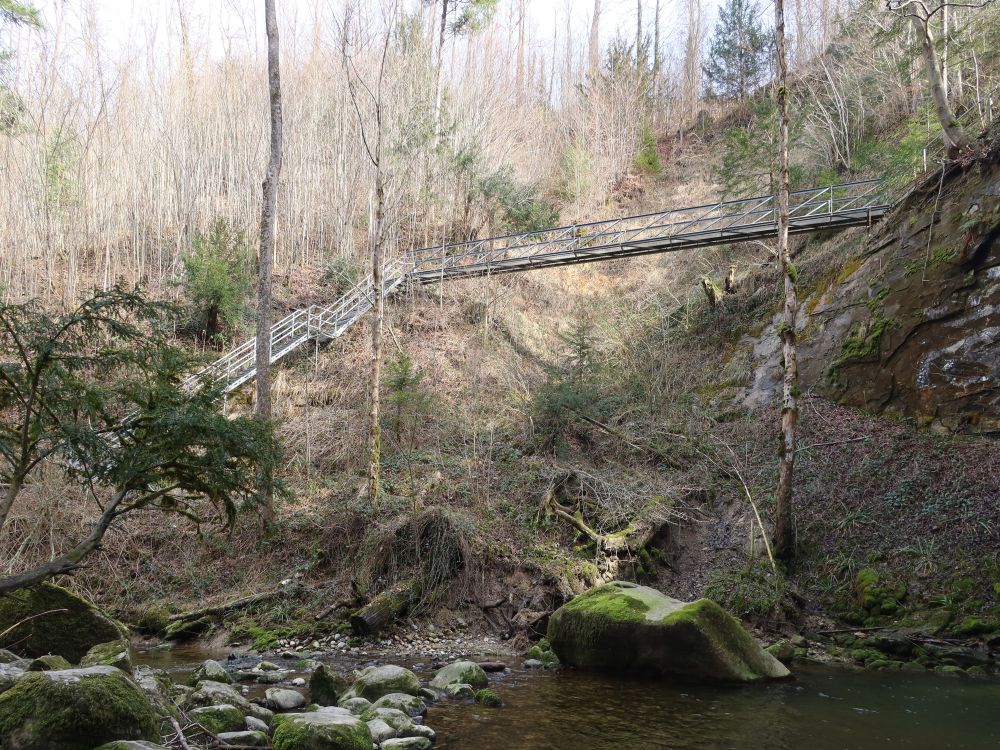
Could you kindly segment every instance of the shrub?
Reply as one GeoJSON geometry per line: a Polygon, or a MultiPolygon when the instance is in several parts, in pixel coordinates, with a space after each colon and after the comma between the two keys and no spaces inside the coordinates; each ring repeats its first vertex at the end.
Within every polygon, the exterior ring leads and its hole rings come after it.
{"type": "Polygon", "coordinates": [[[224,344],[224,332],[237,326],[245,316],[245,300],[250,291],[250,281],[246,260],[248,254],[245,236],[232,228],[226,220],[218,217],[212,221],[207,235],[196,234],[192,253],[183,259],[185,292],[188,299],[188,331],[201,341],[217,346],[224,344]]]}

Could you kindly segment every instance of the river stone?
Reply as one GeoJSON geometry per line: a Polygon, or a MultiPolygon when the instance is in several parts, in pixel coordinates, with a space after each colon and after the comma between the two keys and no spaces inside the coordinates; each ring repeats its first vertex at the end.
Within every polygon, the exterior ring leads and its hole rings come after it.
{"type": "Polygon", "coordinates": [[[13,686],[24,673],[22,668],[9,664],[0,664],[0,694],[13,686]]]}
{"type": "Polygon", "coordinates": [[[242,747],[253,747],[266,748],[270,747],[270,743],[267,733],[256,731],[242,730],[244,731],[220,732],[217,737],[226,744],[242,747]]]}
{"type": "Polygon", "coordinates": [[[431,747],[432,743],[428,738],[422,737],[409,737],[405,738],[399,738],[387,740],[381,744],[381,750],[427,750],[431,747]]]}
{"type": "Polygon", "coordinates": [[[19,661],[21,658],[16,654],[6,649],[0,648],[0,665],[9,664],[19,661]]]}
{"type": "Polygon", "coordinates": [[[445,689],[445,693],[451,698],[461,700],[474,700],[475,696],[475,691],[471,685],[461,683],[448,685],[445,689]]]}
{"type": "Polygon", "coordinates": [[[345,680],[324,664],[318,663],[310,677],[309,685],[310,693],[314,702],[320,705],[331,706],[336,706],[340,698],[346,691],[348,686],[345,680]]]}
{"type": "Polygon", "coordinates": [[[192,721],[201,725],[211,733],[230,732],[243,730],[245,726],[244,713],[238,708],[229,704],[222,704],[195,708],[188,712],[188,716],[192,721]]]}
{"type": "MultiPolygon", "coordinates": [[[[61,656],[53,654],[49,654],[33,659],[26,669],[30,672],[41,672],[46,671],[71,669],[73,665],[61,656]]],[[[84,665],[88,667],[93,665],[84,665]]]]}
{"type": "Polygon", "coordinates": [[[245,698],[231,685],[210,680],[203,680],[196,685],[195,690],[181,702],[185,708],[190,708],[224,704],[235,706],[245,713],[250,713],[251,703],[245,698]]]}
{"type": "Polygon", "coordinates": [[[210,680],[215,682],[229,684],[233,683],[233,678],[225,668],[216,660],[208,659],[192,672],[188,681],[189,685],[195,686],[203,680],[210,680]]]}
{"type": "Polygon", "coordinates": [[[371,707],[364,712],[360,717],[362,721],[371,721],[377,719],[384,722],[394,729],[398,735],[409,735],[414,723],[412,719],[405,713],[396,709],[371,707]]]}
{"type": "Polygon", "coordinates": [[[347,692],[344,697],[359,696],[373,702],[384,695],[394,693],[403,693],[411,695],[417,695],[420,689],[420,684],[415,674],[409,670],[395,665],[384,665],[386,666],[371,667],[361,670],[355,682],[347,692]]]}
{"type": "Polygon", "coordinates": [[[366,722],[372,737],[373,743],[380,744],[386,740],[394,738],[398,736],[398,732],[383,720],[376,718],[366,722]]]}
{"type": "Polygon", "coordinates": [[[246,712],[248,718],[254,718],[263,723],[270,728],[274,722],[275,713],[271,710],[255,703],[249,703],[246,712]]]}
{"type": "Polygon", "coordinates": [[[280,688],[268,688],[265,693],[268,705],[271,709],[279,711],[292,711],[306,706],[307,702],[304,696],[299,692],[295,690],[280,688]]]}
{"type": "Polygon", "coordinates": [[[261,671],[278,671],[282,668],[278,664],[268,661],[261,661],[255,668],[261,671]]]}
{"type": "Polygon", "coordinates": [[[640,672],[718,681],[742,682],[789,677],[789,671],[750,636],[738,621],[711,600],[703,599],[688,603],[673,599],[649,587],[618,581],[591,589],[560,608],[551,617],[548,628],[548,639],[560,660],[573,666],[620,672],[640,672]]]}
{"type": "MultiPolygon", "coordinates": [[[[133,671],[134,679],[156,712],[161,716],[170,716],[176,719],[180,719],[180,711],[171,696],[173,690],[177,687],[167,672],[161,669],[157,669],[144,665],[140,665],[133,671]]],[[[185,689],[191,691],[190,687],[185,689]]]]}
{"type": "Polygon", "coordinates": [[[128,637],[128,629],[101,611],[93,604],[61,587],[46,582],[28,589],[19,589],[0,599],[0,633],[29,617],[51,612],[19,625],[6,636],[6,642],[17,644],[18,651],[33,657],[56,653],[74,664],[79,662],[94,645],[128,637]],[[67,610],[61,613],[52,610],[67,610]]]}
{"type": "Polygon", "coordinates": [[[277,725],[272,740],[273,750],[372,750],[373,745],[371,733],[366,723],[342,709],[327,707],[314,712],[285,714],[276,718],[277,725]]]}
{"type": "Polygon", "coordinates": [[[373,703],[374,708],[390,708],[399,710],[414,718],[422,716],[427,712],[427,706],[421,698],[403,693],[394,693],[383,696],[373,703]]]}
{"type": "Polygon", "coordinates": [[[89,649],[80,662],[82,667],[106,665],[118,668],[129,674],[132,674],[132,666],[129,643],[123,639],[118,639],[101,644],[98,644],[89,649]]]}
{"type": "Polygon", "coordinates": [[[488,679],[484,670],[477,663],[470,661],[458,661],[441,668],[430,682],[431,687],[443,689],[452,684],[467,684],[476,689],[486,688],[488,684],[488,679]]]}
{"type": "Polygon", "coordinates": [[[120,670],[108,665],[85,668],[24,674],[13,687],[0,694],[0,746],[20,750],[88,750],[114,740],[159,740],[159,718],[149,704],[140,688],[120,670]]]}
{"type": "Polygon", "coordinates": [[[338,702],[338,706],[347,710],[354,715],[359,716],[373,704],[365,698],[355,696],[343,699],[338,702]]]}
{"type": "Polygon", "coordinates": [[[285,681],[288,677],[290,673],[286,671],[268,671],[264,672],[260,672],[255,675],[256,682],[260,684],[276,684],[285,681]]]}
{"type": "Polygon", "coordinates": [[[266,734],[270,734],[270,728],[269,723],[264,721],[257,717],[250,715],[245,717],[245,721],[246,729],[250,731],[262,732],[266,734]]]}
{"type": "Polygon", "coordinates": [[[426,725],[414,723],[408,734],[411,736],[423,737],[429,739],[432,743],[436,738],[436,734],[432,728],[426,725]]]}

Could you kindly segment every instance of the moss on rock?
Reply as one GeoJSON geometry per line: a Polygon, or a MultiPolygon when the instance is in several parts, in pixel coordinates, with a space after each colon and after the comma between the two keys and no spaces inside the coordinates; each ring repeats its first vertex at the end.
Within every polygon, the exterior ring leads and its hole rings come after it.
{"type": "Polygon", "coordinates": [[[20,750],[89,750],[104,743],[116,740],[159,740],[158,717],[137,685],[120,670],[108,665],[88,668],[26,674],[10,689],[0,694],[0,744],[20,750]]]}
{"type": "Polygon", "coordinates": [[[93,646],[81,660],[80,665],[84,667],[106,665],[116,667],[131,675],[132,671],[129,643],[122,638],[93,646]]]}
{"type": "Polygon", "coordinates": [[[415,674],[410,670],[394,665],[384,665],[386,666],[370,667],[360,671],[355,682],[343,697],[362,697],[370,701],[374,701],[383,696],[392,693],[403,693],[411,695],[418,695],[420,688],[420,684],[415,674]]]}
{"type": "Polygon", "coordinates": [[[503,702],[499,695],[494,691],[489,689],[482,689],[475,692],[475,701],[476,703],[490,707],[499,707],[503,705],[503,702]]]}
{"type": "Polygon", "coordinates": [[[311,674],[309,684],[312,701],[322,706],[336,706],[340,699],[345,693],[348,687],[346,680],[324,664],[319,664],[311,674]]]}
{"type": "Polygon", "coordinates": [[[652,589],[625,582],[612,582],[579,596],[555,612],[550,620],[548,634],[553,649],[562,662],[575,666],[621,672],[642,672],[723,681],[748,681],[788,677],[789,671],[750,637],[738,621],[710,600],[702,599],[692,603],[680,602],[652,589]]]}
{"type": "Polygon", "coordinates": [[[245,719],[242,711],[233,705],[224,704],[201,707],[191,710],[188,714],[189,718],[214,734],[239,731],[245,728],[245,719]]]}
{"type": "Polygon", "coordinates": [[[274,750],[372,750],[372,735],[367,724],[342,709],[332,708],[323,708],[314,712],[282,715],[277,723],[272,740],[274,750]]]}
{"type": "Polygon", "coordinates": [[[457,661],[439,669],[430,683],[431,688],[443,689],[452,684],[467,684],[476,689],[486,688],[488,684],[488,679],[485,671],[474,662],[470,661],[457,661]]]}
{"type": "Polygon", "coordinates": [[[37,617],[13,629],[6,637],[8,643],[17,644],[16,649],[30,656],[41,656],[47,654],[58,654],[74,664],[79,662],[94,645],[129,637],[128,629],[100,610],[95,605],[63,588],[48,582],[29,589],[19,589],[0,599],[0,633],[32,616],[37,617]]]}

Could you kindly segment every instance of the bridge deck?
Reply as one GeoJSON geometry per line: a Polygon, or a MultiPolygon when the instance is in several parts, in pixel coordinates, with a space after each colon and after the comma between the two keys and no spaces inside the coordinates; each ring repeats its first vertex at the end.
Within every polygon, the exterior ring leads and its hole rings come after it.
{"type": "MultiPolygon", "coordinates": [[[[590,223],[449,244],[407,252],[389,261],[384,268],[383,294],[387,295],[407,283],[429,284],[456,278],[475,277],[670,252],[773,237],[777,234],[775,196],[761,196],[590,223]]],[[[789,232],[795,234],[873,223],[891,208],[880,181],[865,181],[795,192],[790,195],[789,232]]],[[[370,274],[333,305],[301,308],[274,324],[271,331],[271,362],[275,363],[311,340],[328,341],[341,335],[374,306],[374,285],[370,274]]],[[[204,377],[223,380],[225,392],[233,392],[256,375],[255,340],[246,341],[188,379],[185,386],[195,389],[204,377]]]]}

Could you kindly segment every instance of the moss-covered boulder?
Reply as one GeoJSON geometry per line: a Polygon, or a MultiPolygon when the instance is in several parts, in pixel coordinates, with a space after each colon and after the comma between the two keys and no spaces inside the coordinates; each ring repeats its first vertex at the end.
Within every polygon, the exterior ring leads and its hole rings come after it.
{"type": "Polygon", "coordinates": [[[200,725],[213,734],[218,734],[224,732],[235,732],[245,729],[245,721],[243,712],[235,706],[227,704],[214,705],[196,708],[187,713],[190,720],[200,725]]]}
{"type": "Polygon", "coordinates": [[[488,687],[488,679],[484,670],[477,663],[470,661],[457,661],[439,669],[430,683],[431,687],[443,689],[452,684],[467,684],[477,689],[482,689],[488,687]]]}
{"type": "Polygon", "coordinates": [[[579,667],[621,672],[638,672],[719,681],[742,682],[789,677],[789,671],[750,636],[737,620],[708,598],[686,603],[669,597],[654,589],[625,582],[614,582],[593,589],[575,598],[552,614],[548,628],[548,639],[562,663],[579,667]]]}
{"type": "Polygon", "coordinates": [[[447,696],[456,700],[471,701],[475,699],[475,689],[470,685],[463,683],[454,683],[447,686],[444,690],[447,696]]]}
{"type": "Polygon", "coordinates": [[[59,655],[76,665],[94,645],[129,637],[126,627],[101,611],[93,604],[61,587],[46,582],[28,589],[19,589],[0,599],[0,633],[29,618],[35,617],[10,631],[1,646],[6,645],[29,656],[59,655]]]}
{"type": "Polygon", "coordinates": [[[321,662],[314,670],[310,676],[309,686],[312,702],[322,706],[336,706],[340,699],[348,689],[347,681],[321,662]]]}
{"type": "Polygon", "coordinates": [[[371,732],[367,724],[343,709],[332,707],[325,707],[313,712],[286,714],[276,717],[276,726],[272,739],[273,750],[371,750],[373,744],[371,732]]]}
{"type": "Polygon", "coordinates": [[[194,687],[198,683],[204,680],[209,680],[220,683],[231,684],[233,679],[226,669],[217,661],[210,659],[205,661],[195,669],[189,677],[188,684],[194,687]]]}
{"type": "Polygon", "coordinates": [[[876,622],[877,618],[894,615],[898,613],[907,596],[907,589],[905,583],[898,581],[885,581],[875,569],[865,568],[858,572],[855,582],[855,591],[861,608],[863,612],[862,622],[876,622]]]}
{"type": "Polygon", "coordinates": [[[203,680],[197,684],[195,689],[183,702],[184,708],[191,708],[224,704],[233,705],[245,713],[249,713],[252,705],[231,685],[210,680],[203,680]]]}
{"type": "Polygon", "coordinates": [[[490,707],[501,707],[503,702],[499,695],[495,691],[488,689],[481,689],[475,692],[475,702],[482,705],[490,707]]]}
{"type": "MultiPolygon", "coordinates": [[[[35,672],[71,669],[73,665],[63,657],[55,654],[49,654],[38,657],[31,661],[27,668],[27,671],[35,672]]],[[[87,667],[93,665],[83,665],[87,667]]]]}
{"type": "Polygon", "coordinates": [[[177,687],[170,676],[165,670],[152,668],[146,665],[139,665],[134,672],[134,679],[158,715],[164,717],[181,718],[178,707],[172,697],[172,693],[177,687]]]}
{"type": "Polygon", "coordinates": [[[132,673],[132,665],[129,644],[125,639],[118,639],[93,646],[81,660],[79,665],[84,667],[105,665],[116,667],[130,674],[132,673]]]}
{"type": "Polygon", "coordinates": [[[159,740],[158,717],[137,685],[120,670],[109,665],[69,670],[29,673],[22,676],[12,688],[0,694],[0,747],[22,750],[88,750],[113,740],[159,740]]]}
{"type": "Polygon", "coordinates": [[[372,705],[372,702],[360,696],[345,696],[338,702],[338,706],[348,711],[353,715],[360,716],[372,705]]]}
{"type": "Polygon", "coordinates": [[[387,708],[399,710],[411,717],[416,718],[424,715],[427,710],[427,704],[419,697],[401,693],[392,693],[381,697],[373,703],[373,708],[387,708]]]}
{"type": "Polygon", "coordinates": [[[362,697],[370,701],[374,701],[383,696],[393,693],[403,693],[411,695],[417,695],[420,689],[420,684],[418,679],[412,671],[398,666],[389,665],[374,667],[370,667],[360,671],[354,683],[344,696],[345,698],[356,697],[362,697]]]}

